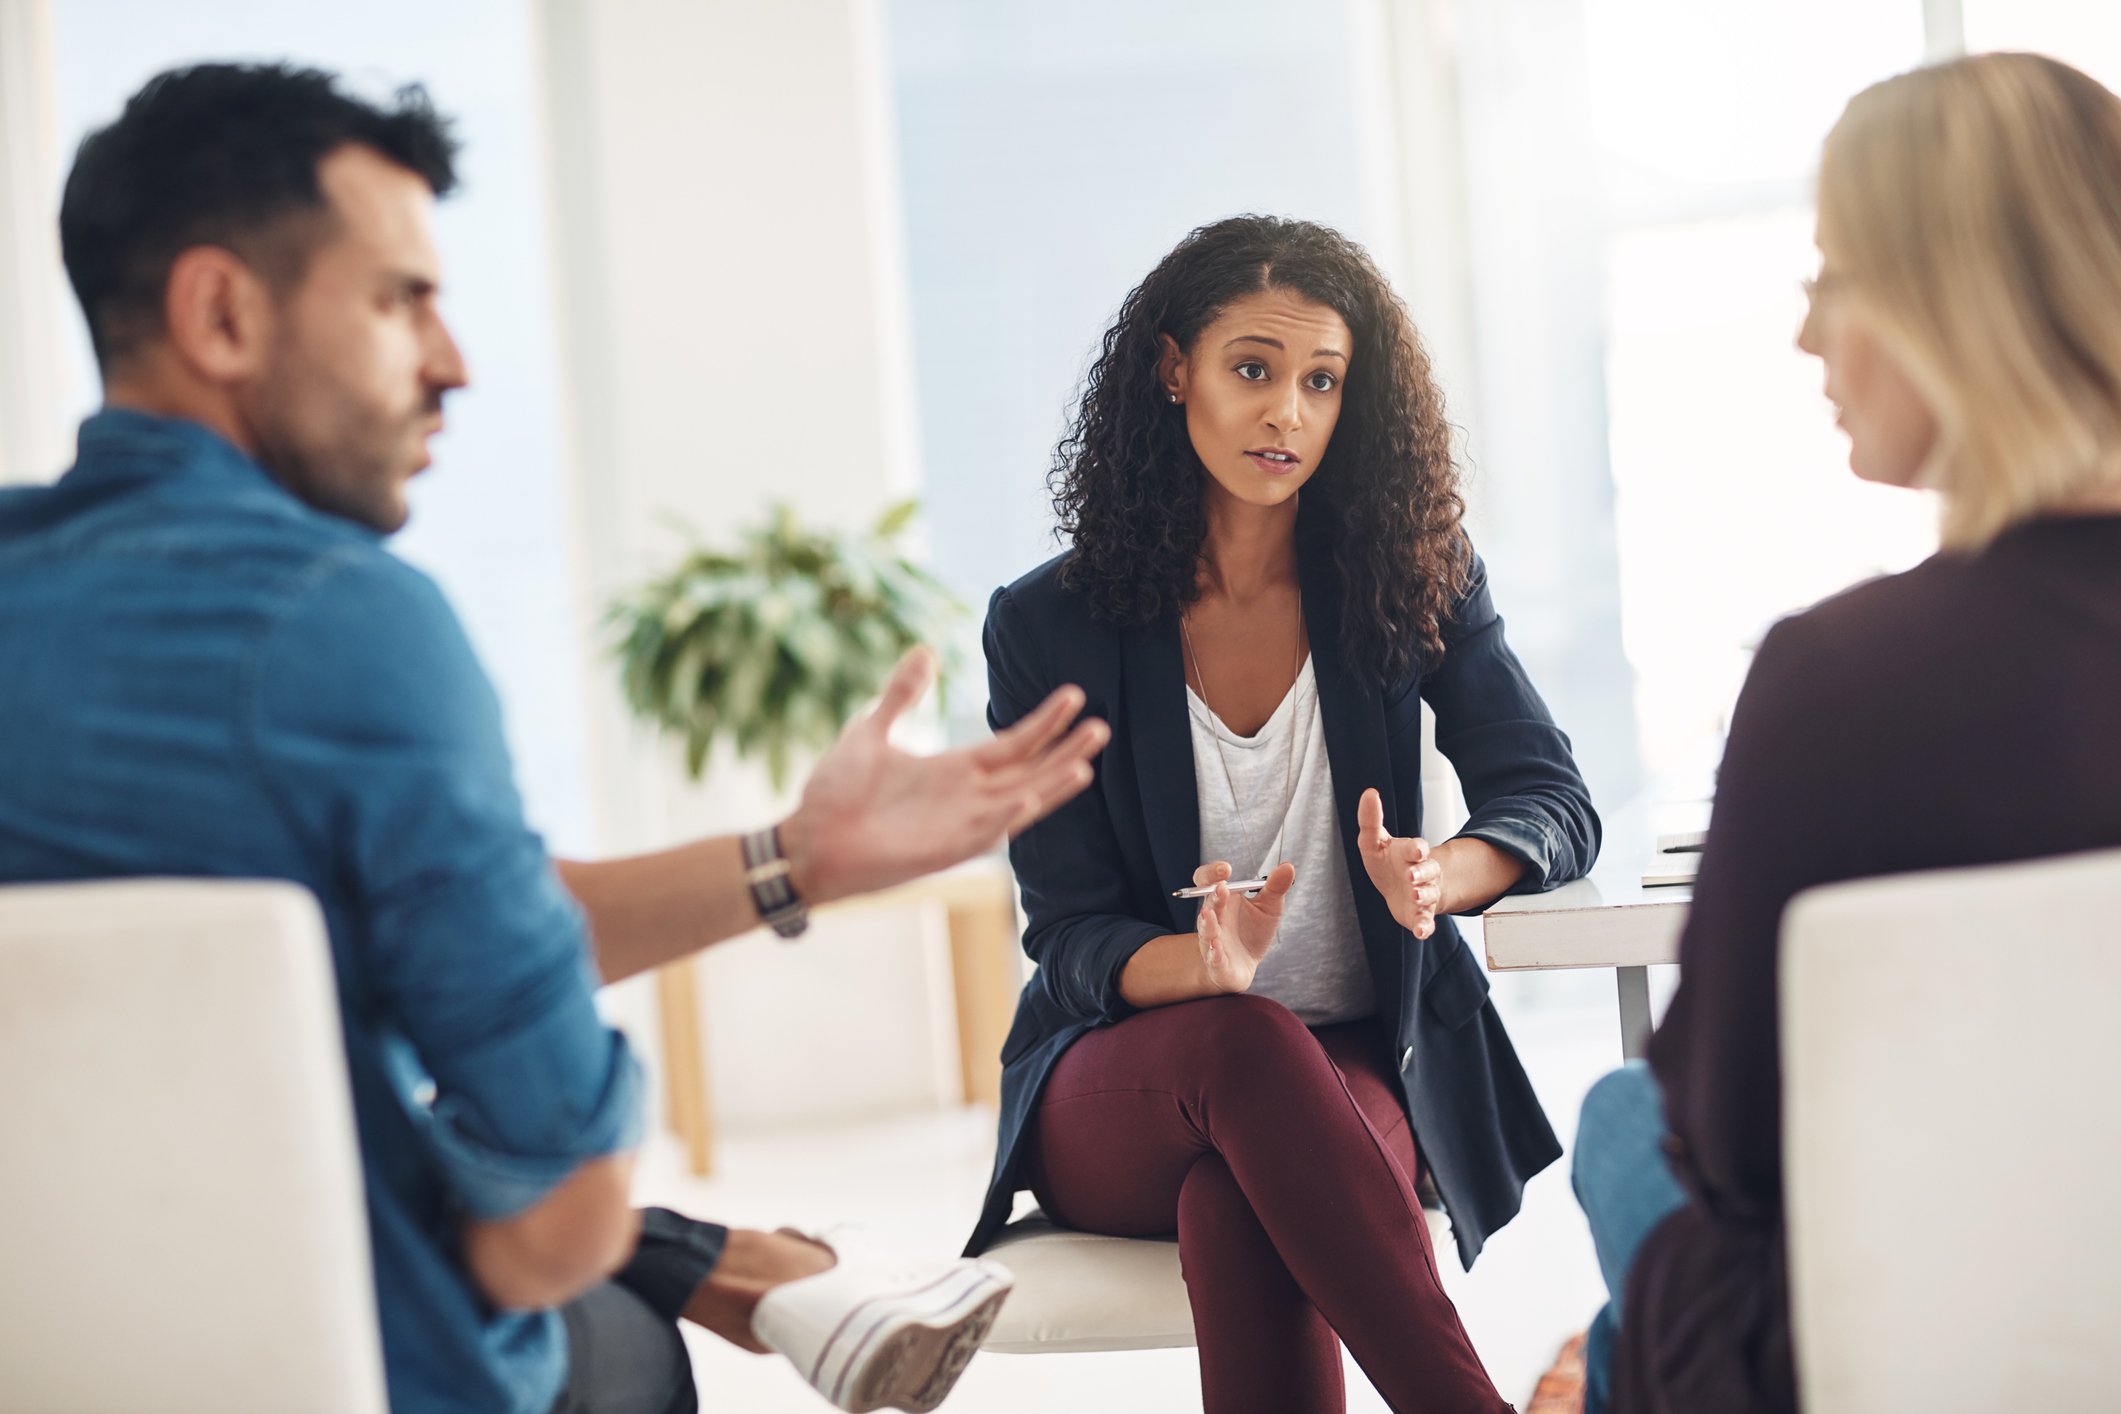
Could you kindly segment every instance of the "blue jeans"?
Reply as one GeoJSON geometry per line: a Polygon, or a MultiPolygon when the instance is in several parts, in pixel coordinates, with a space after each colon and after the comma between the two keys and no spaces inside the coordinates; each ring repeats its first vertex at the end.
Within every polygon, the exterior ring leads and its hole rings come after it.
{"type": "Polygon", "coordinates": [[[1684,1193],[1668,1169],[1661,1143],[1666,1131],[1660,1089],[1643,1061],[1636,1060],[1602,1078],[1587,1095],[1576,1132],[1571,1182],[1588,1221],[1610,1299],[1593,1320],[1586,1343],[1585,1414],[1603,1414],[1610,1405],[1612,1365],[1628,1271],[1640,1244],[1654,1227],[1685,1201],[1684,1193]]]}

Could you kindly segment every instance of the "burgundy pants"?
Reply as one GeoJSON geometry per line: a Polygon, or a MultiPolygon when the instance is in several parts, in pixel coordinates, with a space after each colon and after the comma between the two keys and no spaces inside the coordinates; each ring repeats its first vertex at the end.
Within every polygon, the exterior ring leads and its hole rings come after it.
{"type": "Polygon", "coordinates": [[[1047,1082],[1031,1133],[1025,1173],[1047,1214],[1072,1228],[1118,1236],[1176,1236],[1196,1329],[1205,1411],[1286,1414],[1344,1409],[1340,1341],[1395,1411],[1494,1414],[1505,1409],[1441,1286],[1414,1184],[1419,1159],[1376,1021],[1308,1029],[1278,1002],[1233,995],[1152,1009],[1086,1035],[1064,1054],[1047,1082]]]}

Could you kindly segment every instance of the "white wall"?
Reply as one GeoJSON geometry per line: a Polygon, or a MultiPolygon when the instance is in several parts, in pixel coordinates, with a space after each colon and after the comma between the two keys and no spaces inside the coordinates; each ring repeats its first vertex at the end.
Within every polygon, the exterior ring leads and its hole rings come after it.
{"type": "MultiPolygon", "coordinates": [[[[666,566],[682,542],[672,518],[716,539],[756,522],[776,498],[821,524],[857,524],[918,487],[899,228],[880,27],[872,0],[804,0],[767,6],[719,0],[544,0],[540,23],[562,316],[573,407],[574,500],[591,602],[666,566]]],[[[820,919],[798,948],[756,937],[711,951],[701,967],[709,1071],[719,1118],[736,1127],[937,1102],[955,1087],[938,1038],[948,1038],[949,995],[937,974],[936,921],[901,913],[820,919]]],[[[716,757],[705,788],[683,784],[676,753],[626,722],[607,670],[593,680],[599,831],[607,849],[624,852],[764,823],[781,808],[754,771],[716,757]]]]}
{"type": "Polygon", "coordinates": [[[70,459],[70,372],[62,329],[63,289],[53,200],[57,149],[55,102],[51,84],[52,38],[49,0],[0,0],[0,482],[47,480],[70,459]]]}

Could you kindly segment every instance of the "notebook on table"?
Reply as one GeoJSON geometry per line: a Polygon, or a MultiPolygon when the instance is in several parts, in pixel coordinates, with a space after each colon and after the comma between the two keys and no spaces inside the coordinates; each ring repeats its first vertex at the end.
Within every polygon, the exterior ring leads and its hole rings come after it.
{"type": "Polygon", "coordinates": [[[1695,881],[1707,833],[1704,829],[1658,835],[1649,861],[1641,878],[1642,885],[1646,887],[1689,885],[1695,881]]]}

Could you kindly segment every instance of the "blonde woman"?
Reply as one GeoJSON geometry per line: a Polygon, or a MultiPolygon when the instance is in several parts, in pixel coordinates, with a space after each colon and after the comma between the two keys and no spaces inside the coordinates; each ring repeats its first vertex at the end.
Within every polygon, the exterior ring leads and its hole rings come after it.
{"type": "MultiPolygon", "coordinates": [[[[1833,880],[2121,845],[2121,756],[2112,739],[2121,693],[2121,100],[2082,73],[2040,56],[1996,53],[1894,77],[1856,96],[1827,140],[1818,188],[1820,267],[1798,345],[1821,360],[1858,477],[1941,493],[1943,551],[1910,572],[1869,582],[1779,624],[1763,642],[1734,716],[1708,844],[1682,949],[1683,982],[1643,1067],[1607,1076],[1585,1101],[1574,1174],[1613,1298],[1593,1327],[1587,1409],[1730,1414],[1796,1408],[1783,1241],[1776,977],[1778,917],[1795,892],[1833,880]]],[[[1909,1173],[1908,1183],[1950,1183],[1950,1173],[1909,1173]]],[[[1982,1115],[1968,1111],[1968,1144],[1980,1143],[1982,1115]]]]}

